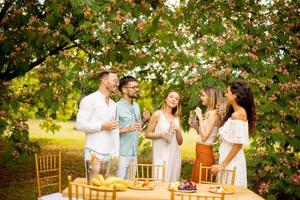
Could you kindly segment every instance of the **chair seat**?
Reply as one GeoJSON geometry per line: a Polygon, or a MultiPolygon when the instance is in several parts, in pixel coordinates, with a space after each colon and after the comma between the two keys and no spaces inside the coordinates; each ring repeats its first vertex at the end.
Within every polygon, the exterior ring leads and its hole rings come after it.
{"type": "Polygon", "coordinates": [[[52,193],[54,194],[45,195],[38,198],[38,200],[69,200],[69,198],[67,197],[63,197],[61,193],[52,193]]]}

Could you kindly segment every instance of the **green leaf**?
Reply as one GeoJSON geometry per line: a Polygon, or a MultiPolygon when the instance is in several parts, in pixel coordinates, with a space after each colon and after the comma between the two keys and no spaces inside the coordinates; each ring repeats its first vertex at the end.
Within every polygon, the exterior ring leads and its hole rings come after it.
{"type": "Polygon", "coordinates": [[[117,24],[110,24],[110,27],[114,33],[119,34],[121,31],[121,26],[117,24]]]}
{"type": "Polygon", "coordinates": [[[72,35],[73,33],[73,26],[70,25],[66,25],[65,28],[66,32],[67,30],[68,35],[72,35]]]}
{"type": "Polygon", "coordinates": [[[130,32],[130,40],[135,43],[136,41],[137,43],[138,38],[138,34],[136,30],[134,29],[133,28],[130,32]]]}

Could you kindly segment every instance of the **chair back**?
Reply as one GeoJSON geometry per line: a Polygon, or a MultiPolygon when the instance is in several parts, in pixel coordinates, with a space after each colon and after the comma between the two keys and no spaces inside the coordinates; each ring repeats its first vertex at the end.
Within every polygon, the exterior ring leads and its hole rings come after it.
{"type": "Polygon", "coordinates": [[[60,194],[61,192],[61,152],[57,153],[59,154],[49,155],[39,155],[35,154],[36,174],[37,188],[38,192],[38,196],[41,197],[45,189],[55,188],[55,186],[60,194]]]}
{"type": "Polygon", "coordinates": [[[135,179],[140,180],[159,181],[165,181],[165,177],[166,171],[165,173],[166,167],[166,163],[164,160],[162,165],[154,164],[134,164],[132,160],[130,163],[130,178],[131,180],[135,179]]]}
{"type": "Polygon", "coordinates": [[[205,195],[197,193],[188,193],[176,192],[173,190],[171,190],[171,195],[170,200],[178,200],[176,199],[185,200],[224,200],[224,193],[220,194],[211,194],[205,195]]]}
{"type": "Polygon", "coordinates": [[[211,167],[203,166],[202,167],[202,163],[200,163],[199,170],[199,183],[206,183],[213,184],[211,183],[221,184],[234,185],[235,182],[236,168],[235,166],[233,169],[226,169],[220,172],[216,175],[212,175],[211,171],[211,167]]]}
{"type": "Polygon", "coordinates": [[[116,200],[116,190],[114,187],[112,190],[102,189],[99,187],[94,186],[80,183],[72,182],[72,177],[70,176],[68,176],[68,192],[69,200],[101,200],[116,200]]]}

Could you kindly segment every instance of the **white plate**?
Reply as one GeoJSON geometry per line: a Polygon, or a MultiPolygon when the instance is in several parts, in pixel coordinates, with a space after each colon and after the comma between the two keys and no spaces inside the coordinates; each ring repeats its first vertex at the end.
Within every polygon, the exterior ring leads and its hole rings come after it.
{"type": "Polygon", "coordinates": [[[209,191],[210,192],[217,194],[234,194],[234,192],[229,192],[223,191],[225,192],[219,192],[218,189],[220,188],[210,188],[209,191]]]}
{"type": "Polygon", "coordinates": [[[136,190],[153,190],[154,189],[154,185],[153,187],[138,187],[132,186],[128,186],[128,188],[136,190]]]}
{"type": "MultiPolygon", "coordinates": [[[[177,192],[190,193],[194,193],[198,191],[199,190],[182,190],[176,189],[173,191],[177,192]]],[[[169,190],[170,190],[170,189],[169,188],[169,190]]]]}

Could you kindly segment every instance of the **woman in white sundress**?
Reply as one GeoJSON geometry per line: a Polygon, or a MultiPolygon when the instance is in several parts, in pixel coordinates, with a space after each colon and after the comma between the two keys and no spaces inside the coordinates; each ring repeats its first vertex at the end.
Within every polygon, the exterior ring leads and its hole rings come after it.
{"type": "MultiPolygon", "coordinates": [[[[162,165],[164,160],[166,163],[166,171],[165,177],[167,182],[171,182],[178,181],[180,177],[181,167],[181,155],[179,149],[179,145],[181,145],[183,141],[182,135],[180,127],[180,97],[177,91],[171,91],[165,96],[162,108],[158,110],[151,116],[146,133],[146,137],[153,140],[153,164],[157,164],[162,165]]],[[[160,171],[159,177],[161,178],[162,172],[160,171]]]]}
{"type": "Polygon", "coordinates": [[[242,150],[243,145],[249,143],[249,132],[251,132],[255,126],[256,116],[253,94],[249,86],[243,81],[232,81],[229,85],[225,94],[226,99],[228,107],[227,107],[225,116],[222,121],[219,129],[219,133],[221,138],[221,143],[219,149],[219,164],[212,166],[212,173],[216,173],[225,169],[231,169],[234,167],[236,167],[235,185],[247,187],[247,172],[246,161],[243,149],[242,150]]]}

